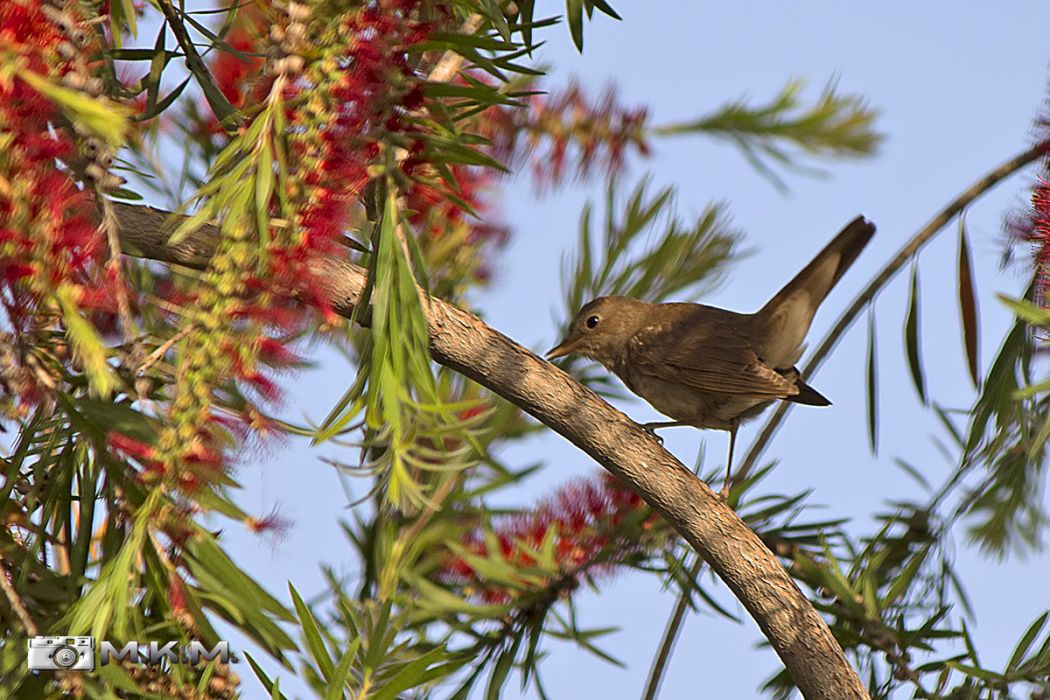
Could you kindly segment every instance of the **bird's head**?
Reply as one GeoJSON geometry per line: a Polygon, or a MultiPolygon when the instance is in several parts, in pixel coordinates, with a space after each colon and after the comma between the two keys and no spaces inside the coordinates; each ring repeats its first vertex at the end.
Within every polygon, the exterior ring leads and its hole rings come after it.
{"type": "Polygon", "coordinates": [[[621,355],[629,339],[650,320],[651,304],[629,297],[609,296],[595,299],[584,305],[574,318],[564,339],[547,353],[547,359],[552,360],[571,354],[579,355],[598,361],[607,366],[621,355]]]}

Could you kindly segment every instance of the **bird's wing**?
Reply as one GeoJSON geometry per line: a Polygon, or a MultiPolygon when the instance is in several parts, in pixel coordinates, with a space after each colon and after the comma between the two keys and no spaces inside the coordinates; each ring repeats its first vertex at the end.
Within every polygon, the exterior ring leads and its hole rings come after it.
{"type": "Polygon", "coordinates": [[[628,351],[631,365],[635,370],[666,381],[688,385],[704,392],[748,396],[756,398],[784,398],[799,393],[796,386],[760,360],[748,338],[728,325],[715,322],[700,324],[683,323],[655,324],[641,330],[629,340],[628,351]]]}

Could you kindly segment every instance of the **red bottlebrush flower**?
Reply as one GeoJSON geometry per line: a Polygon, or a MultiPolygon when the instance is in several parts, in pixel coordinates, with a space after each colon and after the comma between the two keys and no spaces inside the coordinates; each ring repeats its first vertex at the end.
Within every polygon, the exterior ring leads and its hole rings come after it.
{"type": "Polygon", "coordinates": [[[118,432],[109,432],[107,436],[107,447],[111,450],[122,453],[126,456],[145,462],[155,459],[156,455],[156,451],[153,446],[118,432]]]}
{"type": "Polygon", "coordinates": [[[1034,190],[1032,198],[1033,209],[1032,222],[1027,238],[1034,245],[1035,287],[1036,303],[1043,305],[1050,303],[1050,183],[1042,179],[1034,190]]]}
{"type": "Polygon", "coordinates": [[[210,422],[215,424],[232,435],[240,441],[246,440],[251,431],[247,420],[242,416],[235,416],[212,414],[209,418],[210,422]]]}
{"type": "MultiPolygon", "coordinates": [[[[497,556],[517,567],[533,566],[536,562],[530,551],[539,549],[554,529],[554,554],[558,572],[556,581],[548,582],[562,592],[574,590],[581,576],[611,571],[615,564],[638,552],[645,546],[642,539],[658,521],[658,516],[651,514],[645,519],[637,519],[637,528],[623,528],[622,523],[629,522],[628,517],[643,512],[644,501],[608,474],[598,479],[575,481],[563,486],[554,496],[529,512],[513,516],[493,527],[499,552],[490,552],[485,532],[480,529],[468,532],[460,543],[466,550],[482,557],[497,556]]],[[[465,591],[486,602],[507,603],[520,595],[522,591],[487,582],[463,557],[449,554],[438,576],[445,582],[463,586],[465,591]]]]}
{"type": "Polygon", "coordinates": [[[176,573],[171,575],[168,596],[168,601],[173,611],[177,614],[187,610],[184,584],[181,579],[176,573]]]}
{"type": "Polygon", "coordinates": [[[36,277],[37,272],[36,266],[22,263],[6,262],[0,262],[0,277],[4,281],[10,283],[14,283],[26,278],[36,277]]]}
{"type": "Polygon", "coordinates": [[[187,463],[201,465],[217,470],[223,466],[223,460],[221,454],[217,452],[205,444],[201,443],[197,443],[184,453],[183,458],[187,463]]]}
{"type": "Polygon", "coordinates": [[[217,86],[233,106],[244,106],[250,94],[259,97],[266,93],[258,87],[257,79],[264,61],[262,57],[251,54],[257,51],[260,37],[256,31],[259,26],[248,28],[244,26],[248,22],[242,19],[247,15],[258,14],[252,11],[252,6],[247,6],[238,13],[239,20],[227,38],[227,45],[244,55],[239,56],[231,51],[220,51],[212,64],[212,73],[217,86]]]}
{"type": "MultiPolygon", "coordinates": [[[[0,80],[0,129],[4,143],[0,159],[0,241],[0,303],[17,335],[33,332],[27,320],[44,308],[51,314],[62,302],[58,295],[73,292],[73,299],[97,313],[88,317],[107,326],[111,323],[101,308],[114,282],[99,273],[99,263],[106,249],[104,235],[98,230],[91,190],[81,190],[66,169],[60,168],[59,161],[76,153],[74,135],[60,124],[57,107],[14,73],[0,80]]],[[[0,3],[0,46],[15,64],[55,84],[71,74],[83,81],[91,69],[85,58],[94,48],[94,33],[82,31],[80,9],[75,3],[60,10],[54,5],[37,0],[9,0],[0,3]],[[77,50],[70,52],[71,31],[79,34],[77,50]]]]}
{"type": "MultiPolygon", "coordinates": [[[[356,197],[369,179],[368,168],[380,153],[380,141],[387,141],[391,135],[409,133],[415,128],[407,118],[410,112],[422,108],[425,102],[420,77],[415,74],[404,58],[408,47],[428,37],[432,26],[410,18],[418,2],[406,0],[374,7],[366,6],[346,14],[337,34],[346,42],[339,54],[338,72],[334,73],[319,64],[308,66],[304,78],[311,87],[312,99],[290,111],[289,122],[301,133],[292,141],[298,162],[305,166],[297,176],[304,186],[301,199],[299,224],[302,234],[300,246],[314,252],[320,249],[334,250],[356,204],[356,197]]],[[[319,286],[311,295],[323,300],[323,290],[319,286]]]]}
{"type": "MultiPolygon", "coordinates": [[[[235,17],[225,39],[227,47],[217,51],[209,66],[216,85],[230,103],[239,109],[256,104],[267,96],[273,79],[263,74],[267,44],[268,23],[258,5],[232,2],[231,7],[237,5],[235,17]]],[[[208,108],[204,113],[208,115],[196,128],[203,134],[220,134],[224,132],[216,117],[208,108]]]]}
{"type": "Polygon", "coordinates": [[[239,306],[232,314],[235,319],[241,319],[258,321],[272,328],[288,331],[298,327],[302,322],[303,318],[302,311],[290,305],[280,305],[275,302],[265,305],[239,306]]]}
{"type": "Polygon", "coordinates": [[[274,382],[258,372],[253,372],[243,377],[262,398],[268,402],[277,402],[281,396],[281,392],[274,382]]]}
{"type": "Polygon", "coordinates": [[[490,109],[485,114],[487,134],[492,140],[494,157],[509,163],[530,159],[537,184],[541,186],[556,184],[571,174],[584,178],[596,169],[606,175],[622,169],[626,153],[632,148],[644,157],[650,152],[646,138],[647,109],[643,107],[631,108],[621,105],[614,89],[608,88],[594,101],[588,98],[578,84],[572,83],[566,89],[543,96],[533,96],[527,109],[503,108],[490,109]],[[570,173],[569,158],[571,146],[576,148],[575,172],[570,173]],[[549,145],[546,151],[537,147],[546,141],[549,145]]]}
{"type": "Polygon", "coordinates": [[[184,493],[193,493],[202,487],[202,479],[198,474],[188,471],[183,471],[178,474],[178,486],[184,493]]]}
{"type": "Polygon", "coordinates": [[[299,365],[303,359],[288,349],[287,344],[267,336],[262,336],[257,342],[257,350],[260,360],[271,366],[284,367],[299,365]]]}
{"type": "Polygon", "coordinates": [[[278,515],[276,509],[268,515],[261,519],[250,517],[245,521],[245,525],[254,533],[259,534],[265,534],[277,539],[281,539],[286,536],[291,527],[291,522],[284,518],[278,515]]]}
{"type": "Polygon", "coordinates": [[[85,310],[99,311],[113,313],[117,313],[117,303],[112,289],[108,286],[103,286],[96,288],[86,288],[82,287],[77,290],[77,295],[76,300],[79,307],[85,310]]]}

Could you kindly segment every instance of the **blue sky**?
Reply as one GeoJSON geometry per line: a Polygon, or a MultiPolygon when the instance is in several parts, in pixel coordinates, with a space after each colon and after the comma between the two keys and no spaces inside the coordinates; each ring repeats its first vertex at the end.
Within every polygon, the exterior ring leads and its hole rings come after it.
{"type": "MultiPolygon", "coordinates": [[[[701,301],[740,311],[754,311],[854,215],[862,212],[879,226],[875,239],[822,307],[809,337],[818,339],[887,258],[945,203],[985,172],[1026,147],[1047,86],[1049,5],[1037,2],[807,3],[621,3],[622,23],[602,17],[587,25],[585,53],[578,57],[563,26],[548,31],[540,59],[553,67],[549,88],[575,77],[593,91],[615,82],[625,103],[650,105],[654,125],[688,119],[742,96],[766,101],[792,77],[808,78],[812,97],[832,78],[845,90],[865,95],[882,113],[877,125],[888,137],[874,159],[829,165],[826,178],[789,177],[790,195],[779,193],[727,145],[695,137],[655,142],[651,159],[631,163],[625,186],[648,172],[656,185],[675,185],[682,216],[695,216],[711,200],[725,200],[752,253],[729,270],[724,284],[701,301]]],[[[881,452],[874,458],[867,448],[864,401],[865,323],[852,330],[811,383],[835,403],[828,409],[796,409],[765,455],[781,464],[762,487],[769,494],[815,489],[810,502],[826,506],[821,515],[858,517],[857,532],[871,529],[864,518],[890,498],[921,495],[914,483],[891,463],[904,456],[938,484],[951,468],[935,447],[936,421],[918,404],[907,372],[902,340],[908,278],[904,274],[876,300],[881,390],[881,452]]],[[[353,495],[347,498],[340,478],[317,458],[338,455],[337,447],[293,443],[239,469],[243,506],[265,515],[276,505],[294,526],[280,544],[227,527],[226,544],[238,560],[286,601],[289,578],[306,597],[322,593],[321,563],[350,574],[357,565],[337,526],[367,485],[352,481],[353,495]]],[[[600,198],[601,181],[538,196],[524,175],[510,185],[500,206],[515,235],[497,264],[494,284],[477,298],[489,324],[537,351],[556,342],[560,259],[574,244],[582,203],[600,198]]],[[[630,573],[605,582],[601,594],[580,593],[582,622],[593,627],[616,625],[622,630],[606,639],[605,648],[628,664],[621,670],[566,645],[550,644],[544,679],[552,697],[640,697],[652,655],[675,597],[653,577],[630,573]]],[[[753,648],[762,638],[750,618],[738,625],[703,614],[690,616],[664,684],[662,697],[753,697],[759,684],[779,666],[771,651],[753,648]]],[[[1045,585],[1050,567],[1041,554],[999,562],[982,557],[956,538],[957,562],[977,611],[973,633],[986,664],[1003,664],[1027,625],[1050,604],[1045,585]]],[[[939,403],[966,408],[974,398],[965,373],[954,270],[957,233],[952,225],[920,254],[923,313],[922,339],[928,384],[939,403]]],[[[966,219],[974,253],[982,328],[981,364],[986,369],[1010,320],[993,293],[1018,294],[1025,282],[1019,269],[1000,271],[1003,216],[1024,206],[1034,170],[1010,179],[968,211],[966,219]]],[[[570,478],[595,473],[596,465],[560,437],[548,432],[501,455],[512,465],[544,460],[548,466],[513,497],[518,504],[528,504],[570,478]]],[[[329,354],[319,368],[288,382],[287,416],[321,418],[353,378],[351,368],[329,354]]],[[[726,435],[679,429],[665,432],[667,448],[691,465],[701,442],[720,461],[726,435]]],[[[656,419],[652,410],[638,401],[620,406],[639,421],[656,419]]],[[[739,446],[746,448],[757,430],[754,423],[741,431],[739,446]]],[[[248,698],[263,696],[242,667],[248,698]]],[[[539,11],[557,12],[561,3],[539,3],[539,11]]]]}

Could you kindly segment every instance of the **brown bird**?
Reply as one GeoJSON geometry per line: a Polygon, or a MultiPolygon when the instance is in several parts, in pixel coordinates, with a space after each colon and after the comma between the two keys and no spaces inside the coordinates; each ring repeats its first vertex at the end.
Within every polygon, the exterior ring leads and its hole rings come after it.
{"type": "Polygon", "coordinates": [[[574,319],[564,340],[546,354],[550,360],[574,353],[597,361],[621,378],[628,388],[674,421],[643,424],[651,432],[660,427],[687,426],[728,431],[730,435],[727,475],[720,494],[728,496],[735,435],[740,423],[759,414],[776,399],[823,407],[832,403],[802,380],[796,365],[804,349],[804,340],[817,308],[873,236],[876,226],[860,216],[847,225],[810,263],[756,313],[744,314],[700,304],[686,303],[653,304],[623,296],[600,297],[586,304],[574,319]]]}

